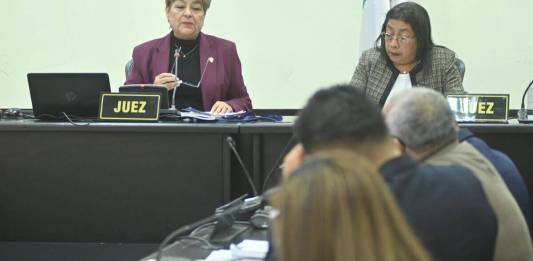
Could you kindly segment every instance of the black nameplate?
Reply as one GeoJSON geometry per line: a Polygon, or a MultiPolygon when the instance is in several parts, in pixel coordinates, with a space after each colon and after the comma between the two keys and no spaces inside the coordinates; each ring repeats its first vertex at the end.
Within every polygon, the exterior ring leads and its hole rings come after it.
{"type": "Polygon", "coordinates": [[[463,95],[448,95],[447,98],[451,108],[455,115],[458,122],[504,122],[508,120],[509,96],[508,94],[467,94],[463,95]]]}
{"type": "Polygon", "coordinates": [[[160,95],[154,94],[126,93],[101,93],[100,100],[99,119],[102,120],[125,121],[157,121],[159,117],[160,95]]]}

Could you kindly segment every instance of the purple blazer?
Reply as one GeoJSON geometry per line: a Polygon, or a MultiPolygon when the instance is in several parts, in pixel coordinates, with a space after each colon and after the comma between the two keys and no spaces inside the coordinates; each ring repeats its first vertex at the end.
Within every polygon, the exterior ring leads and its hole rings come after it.
{"type": "MultiPolygon", "coordinates": [[[[247,111],[252,111],[252,104],[243,80],[240,60],[237,53],[236,46],[233,42],[209,35],[201,33],[200,42],[200,73],[209,57],[214,57],[214,63],[208,65],[203,79],[201,84],[203,105],[205,111],[209,111],[216,101],[223,101],[227,103],[236,111],[244,110],[247,111]]],[[[153,83],[156,76],[160,74],[168,71],[170,52],[171,33],[164,37],[149,41],[135,47],[133,51],[133,64],[131,73],[128,76],[125,84],[149,84],[153,83]]]]}

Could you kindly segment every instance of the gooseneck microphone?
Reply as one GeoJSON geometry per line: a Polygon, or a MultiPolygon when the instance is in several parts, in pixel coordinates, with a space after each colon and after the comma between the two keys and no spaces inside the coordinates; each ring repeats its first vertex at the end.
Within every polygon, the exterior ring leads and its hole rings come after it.
{"type": "Polygon", "coordinates": [[[243,162],[241,157],[236,148],[236,144],[234,140],[231,136],[226,137],[226,141],[230,147],[234,154],[237,158],[240,165],[245,174],[246,177],[249,184],[252,189],[253,193],[254,196],[258,196],[258,194],[249,172],[245,166],[243,162]]]}
{"type": "MultiPolygon", "coordinates": [[[[245,213],[257,210],[261,208],[263,204],[269,202],[272,196],[274,196],[278,191],[280,187],[274,187],[269,189],[265,189],[261,195],[258,195],[255,187],[252,181],[251,176],[244,164],[236,148],[235,140],[231,136],[227,136],[226,141],[237,158],[254,193],[254,197],[248,198],[244,195],[228,203],[221,207],[217,208],[214,215],[209,216],[191,224],[181,227],[169,234],[161,243],[158,248],[155,258],[156,261],[161,261],[165,247],[174,239],[203,225],[213,222],[219,222],[224,219],[240,213],[245,213]]],[[[258,228],[264,228],[268,227],[268,222],[262,220],[268,220],[268,217],[261,219],[257,219],[262,222],[256,222],[254,217],[259,215],[268,216],[267,214],[270,210],[269,208],[265,207],[265,209],[259,213],[256,212],[250,219],[250,224],[258,228]]],[[[288,142],[276,162],[275,166],[279,163],[281,159],[285,154],[290,146],[295,140],[294,135],[288,142]]],[[[276,168],[274,167],[269,174],[269,178],[276,168]]]]}
{"type": "Polygon", "coordinates": [[[155,260],[160,261],[162,257],[163,253],[163,249],[175,238],[181,235],[191,231],[201,226],[212,222],[217,220],[228,216],[232,216],[239,213],[244,213],[248,211],[253,208],[243,200],[247,195],[245,194],[234,200],[216,209],[215,214],[209,216],[191,224],[181,227],[175,230],[167,236],[165,238],[160,244],[158,248],[155,260]]]}
{"type": "Polygon", "coordinates": [[[165,248],[173,239],[202,225],[205,224],[212,222],[216,220],[216,216],[212,214],[212,216],[207,217],[200,220],[194,223],[187,225],[184,226],[174,231],[166,237],[158,247],[158,249],[156,255],[156,261],[161,261],[162,259],[164,246],[165,248]]]}
{"type": "Polygon", "coordinates": [[[267,188],[273,175],[277,169],[281,168],[280,164],[284,156],[287,154],[288,150],[296,145],[296,136],[292,135],[285,145],[285,146],[274,163],[274,164],[268,174],[267,174],[262,186],[262,192],[265,193],[268,191],[267,188]]]}
{"type": "Polygon", "coordinates": [[[174,65],[171,71],[171,73],[172,73],[177,76],[178,70],[178,59],[179,59],[182,47],[177,45],[174,54],[174,65]]]}
{"type": "MultiPolygon", "coordinates": [[[[180,54],[182,47],[177,45],[174,54],[174,65],[171,71],[176,77],[177,79],[178,75],[178,66],[179,66],[178,62],[180,55],[180,54]]],[[[175,98],[176,90],[180,83],[178,81],[177,85],[173,90],[172,103],[170,110],[175,111],[176,111],[175,102],[175,98]]]]}
{"type": "Polygon", "coordinates": [[[521,103],[521,107],[517,114],[518,118],[518,120],[527,120],[528,118],[528,111],[525,107],[525,98],[529,90],[533,83],[533,81],[530,82],[530,83],[524,91],[521,103]]]}
{"type": "MultiPolygon", "coordinates": [[[[172,96],[172,104],[170,110],[176,111],[175,102],[175,98],[177,90],[180,85],[185,85],[196,88],[200,87],[201,84],[203,80],[203,78],[207,69],[208,65],[214,63],[215,59],[213,57],[209,57],[206,61],[202,71],[200,80],[195,84],[188,83],[178,79],[178,82],[176,87],[174,88],[172,96]]],[[[175,57],[175,68],[174,73],[177,78],[178,74],[178,62],[179,52],[182,48],[180,46],[180,50],[176,49],[177,50],[174,55],[175,57]]]]}

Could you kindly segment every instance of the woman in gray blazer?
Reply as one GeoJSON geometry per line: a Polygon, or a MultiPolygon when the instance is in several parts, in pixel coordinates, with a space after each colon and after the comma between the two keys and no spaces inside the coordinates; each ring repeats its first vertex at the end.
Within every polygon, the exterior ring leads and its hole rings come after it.
{"type": "Polygon", "coordinates": [[[360,58],[352,78],[351,84],[365,93],[368,98],[383,106],[389,97],[400,90],[420,86],[434,89],[445,95],[452,93],[464,93],[461,76],[455,64],[455,53],[445,47],[435,45],[432,40],[430,20],[427,11],[421,6],[413,2],[406,2],[397,5],[388,11],[382,27],[382,32],[376,41],[376,47],[365,51],[360,58]]]}

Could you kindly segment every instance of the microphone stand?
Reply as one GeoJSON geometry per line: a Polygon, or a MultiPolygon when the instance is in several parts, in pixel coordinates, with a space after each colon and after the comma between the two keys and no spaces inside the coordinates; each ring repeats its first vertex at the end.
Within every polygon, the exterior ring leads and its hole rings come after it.
{"type": "MultiPolygon", "coordinates": [[[[180,114],[178,110],[176,109],[175,104],[175,97],[177,89],[180,85],[181,84],[181,80],[178,80],[177,84],[173,91],[171,107],[169,110],[172,114],[176,114],[178,115],[180,114]]],[[[177,80],[178,78],[178,61],[182,47],[180,45],[179,47],[177,46],[174,53],[174,65],[175,65],[173,74],[176,75],[177,80]]]]}
{"type": "Polygon", "coordinates": [[[242,229],[231,229],[235,220],[235,215],[249,212],[255,210],[260,207],[263,200],[262,195],[247,199],[243,199],[248,195],[244,194],[238,198],[216,209],[215,214],[188,225],[182,227],[169,234],[161,243],[158,247],[155,260],[160,261],[163,255],[164,248],[175,238],[183,234],[191,231],[201,226],[215,221],[216,223],[209,240],[215,243],[229,244],[231,240],[246,230],[242,229]]]}
{"type": "Polygon", "coordinates": [[[257,190],[255,186],[251,176],[247,168],[246,168],[242,159],[236,148],[236,145],[234,140],[231,136],[227,136],[226,141],[236,157],[241,167],[244,172],[244,174],[253,192],[253,195],[256,196],[258,195],[257,190]]]}
{"type": "Polygon", "coordinates": [[[521,103],[521,107],[519,111],[517,112],[518,120],[527,120],[528,118],[528,111],[525,107],[525,97],[533,83],[533,81],[531,81],[524,92],[523,95],[521,103]]]}

